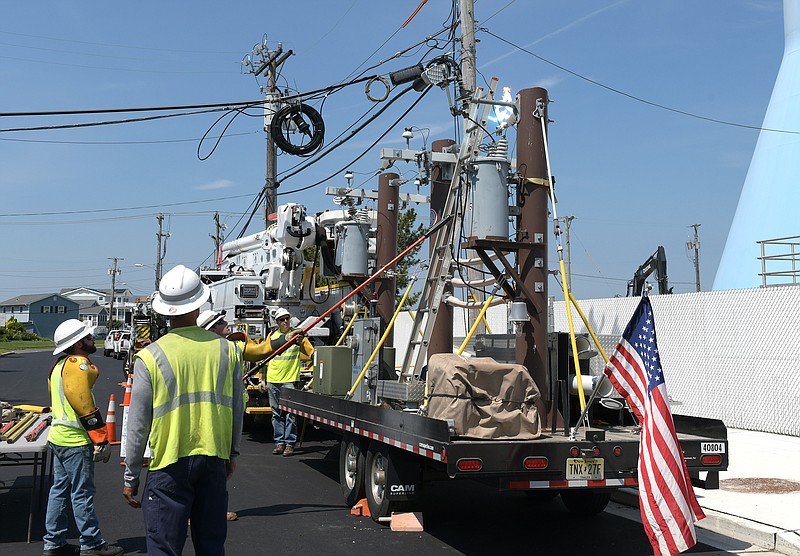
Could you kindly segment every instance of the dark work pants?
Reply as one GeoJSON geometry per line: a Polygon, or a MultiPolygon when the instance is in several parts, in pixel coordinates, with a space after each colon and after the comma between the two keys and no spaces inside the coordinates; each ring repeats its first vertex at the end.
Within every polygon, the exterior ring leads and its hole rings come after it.
{"type": "Polygon", "coordinates": [[[181,458],[177,462],[162,469],[148,472],[142,502],[146,533],[147,551],[150,556],[178,556],[182,554],[187,532],[187,522],[191,517],[191,535],[195,553],[199,556],[223,556],[227,530],[226,512],[227,508],[226,475],[225,461],[216,457],[198,455],[181,458]]]}

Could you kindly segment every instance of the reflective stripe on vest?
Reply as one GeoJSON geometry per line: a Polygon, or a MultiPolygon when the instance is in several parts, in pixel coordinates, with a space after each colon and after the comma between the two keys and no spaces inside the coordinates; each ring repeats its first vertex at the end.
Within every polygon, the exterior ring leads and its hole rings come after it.
{"type": "Polygon", "coordinates": [[[223,339],[220,343],[220,356],[215,392],[190,392],[177,395],[177,384],[174,372],[163,350],[157,343],[151,345],[151,351],[167,389],[169,400],[162,404],[153,407],[153,419],[159,418],[176,409],[181,405],[199,402],[209,402],[232,409],[233,407],[232,396],[224,394],[225,381],[229,363],[229,343],[223,339]]]}
{"type": "Polygon", "coordinates": [[[241,379],[241,358],[239,350],[232,348],[228,340],[195,326],[177,328],[136,354],[147,367],[152,386],[153,406],[151,433],[149,442],[153,455],[150,462],[149,470],[162,469],[189,455],[207,455],[229,460],[232,443],[234,380],[241,379]]]}

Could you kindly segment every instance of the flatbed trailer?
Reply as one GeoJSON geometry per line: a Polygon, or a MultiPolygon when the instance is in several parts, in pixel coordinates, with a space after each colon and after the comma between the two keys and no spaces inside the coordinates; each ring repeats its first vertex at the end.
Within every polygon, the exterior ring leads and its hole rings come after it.
{"type": "MultiPolygon", "coordinates": [[[[461,439],[452,435],[448,422],[407,411],[402,411],[299,390],[283,390],[280,408],[310,420],[342,436],[340,455],[340,480],[346,504],[353,505],[365,496],[372,516],[376,520],[413,507],[426,483],[434,480],[473,479],[502,490],[522,490],[544,497],[560,495],[569,510],[582,514],[593,514],[604,510],[613,491],[623,487],[636,487],[639,443],[639,428],[630,426],[616,426],[581,430],[576,440],[563,433],[543,434],[535,440],[481,440],[461,439]]],[[[707,488],[718,488],[718,473],[728,468],[727,430],[721,421],[680,416],[675,416],[676,429],[687,466],[694,483],[707,488]],[[700,472],[708,473],[705,480],[700,480],[700,472]]]]}

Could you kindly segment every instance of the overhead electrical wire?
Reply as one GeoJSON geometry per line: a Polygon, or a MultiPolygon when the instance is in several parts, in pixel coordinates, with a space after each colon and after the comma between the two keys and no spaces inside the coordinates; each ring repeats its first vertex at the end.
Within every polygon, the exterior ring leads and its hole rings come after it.
{"type": "Polygon", "coordinates": [[[341,168],[324,179],[312,184],[296,189],[277,193],[278,196],[302,192],[322,184],[337,175],[362,158],[371,151],[377,143],[381,140],[405,117],[414,109],[430,90],[432,86],[428,85],[424,91],[419,96],[400,116],[393,124],[372,143],[359,155],[341,168]]]}
{"type": "Polygon", "coordinates": [[[549,60],[532,52],[527,49],[497,35],[485,28],[479,28],[479,30],[545,63],[557,68],[578,78],[614,93],[655,108],[697,119],[723,125],[761,131],[790,134],[800,134],[800,131],[778,129],[738,123],[700,115],[694,113],[660,104],[634,95],[592,79],[549,60]]]}

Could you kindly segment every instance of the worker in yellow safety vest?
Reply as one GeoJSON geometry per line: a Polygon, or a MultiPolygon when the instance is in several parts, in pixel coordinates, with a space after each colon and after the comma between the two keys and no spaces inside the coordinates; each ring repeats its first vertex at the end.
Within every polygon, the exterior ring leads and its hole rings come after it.
{"type": "Polygon", "coordinates": [[[59,356],[51,369],[48,380],[53,418],[47,444],[53,456],[53,483],[49,493],[45,523],[44,556],[85,554],[90,555],[116,555],[124,553],[122,547],[110,545],[102,538],[94,505],[94,462],[108,462],[110,457],[107,428],[93,395],[92,390],[99,374],[98,368],[87,358],[97,350],[87,325],[76,319],[69,319],[58,325],[54,335],[56,345],[53,355],[59,356]],[[67,543],[68,517],[66,509],[70,502],[80,537],[80,547],[67,543]]]}
{"type": "Polygon", "coordinates": [[[186,540],[188,522],[191,517],[191,534],[195,552],[199,554],[223,555],[227,529],[227,499],[226,480],[233,474],[240,449],[243,411],[242,357],[240,351],[231,342],[196,325],[201,306],[209,300],[209,289],[194,271],[180,265],[165,274],[152,301],[153,310],[170,320],[170,332],[136,354],[128,422],[123,495],[130,506],[143,508],[148,555],[181,554],[186,540]],[[137,497],[144,452],[148,441],[152,453],[141,503],[137,497]]]}
{"type": "Polygon", "coordinates": [[[291,346],[269,361],[266,381],[268,390],[275,444],[273,454],[287,457],[293,455],[297,438],[297,424],[295,415],[280,408],[281,390],[296,388],[300,377],[301,358],[310,358],[315,350],[310,342],[300,330],[291,328],[291,314],[285,308],[278,308],[273,316],[279,327],[268,338],[274,350],[287,342],[292,342],[291,346]]]}

